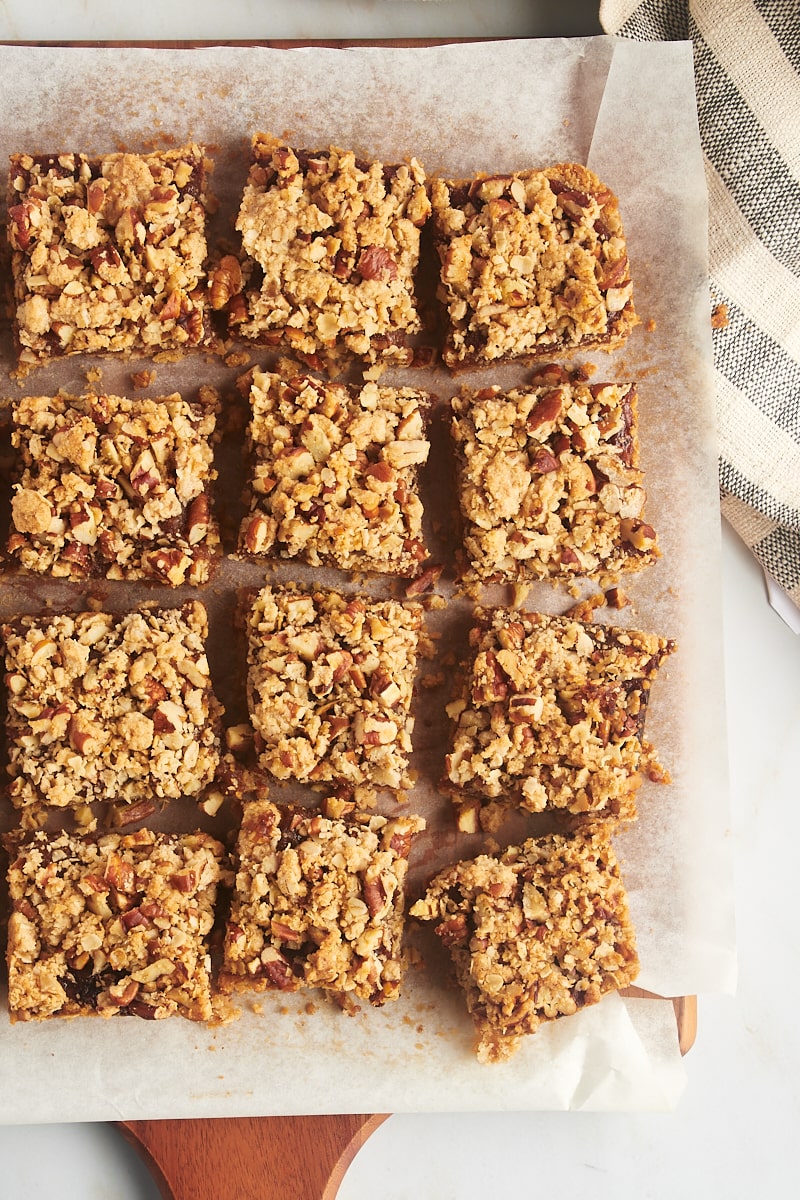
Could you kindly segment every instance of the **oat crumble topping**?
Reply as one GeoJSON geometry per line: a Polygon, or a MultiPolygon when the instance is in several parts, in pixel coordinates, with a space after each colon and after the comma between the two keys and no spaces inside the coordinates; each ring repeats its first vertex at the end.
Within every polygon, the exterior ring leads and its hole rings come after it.
{"type": "Polygon", "coordinates": [[[347,596],[331,590],[304,591],[267,586],[256,595],[248,616],[248,701],[260,766],[278,779],[322,783],[335,782],[353,787],[362,784],[397,790],[408,786],[407,770],[414,720],[410,712],[423,614],[420,603],[347,596]]]}
{"type": "Polygon", "coordinates": [[[504,392],[496,385],[476,390],[464,387],[452,400],[451,432],[455,445],[464,557],[463,572],[466,581],[568,580],[577,576],[607,579],[646,567],[659,556],[654,529],[643,520],[646,494],[638,461],[637,393],[635,384],[571,383],[561,367],[547,366],[545,380],[504,392]]]}
{"type": "Polygon", "coordinates": [[[162,802],[183,796],[197,796],[214,778],[220,755],[221,707],[214,696],[205,649],[208,627],[205,607],[195,600],[177,609],[146,608],[121,615],[94,611],[21,617],[2,626],[6,668],[9,793],[13,804],[34,819],[47,807],[77,807],[99,800],[130,804],[144,800],[162,802]]]}
{"type": "Polygon", "coordinates": [[[212,1019],[210,964],[206,941],[213,924],[217,884],[223,876],[224,846],[205,833],[159,834],[144,829],[128,835],[106,834],[99,837],[80,837],[63,833],[7,834],[3,840],[10,859],[8,878],[12,908],[8,928],[9,1009],[12,1022],[82,1015],[133,1015],[150,1020],[180,1015],[199,1022],[212,1019]]]}
{"type": "Polygon", "coordinates": [[[237,873],[220,979],[222,990],[294,991],[302,987],[322,988],[346,1008],[357,998],[378,1006],[398,996],[403,970],[404,886],[412,840],[425,826],[419,816],[388,818],[357,812],[347,818],[333,818],[297,807],[280,808],[265,799],[246,803],[236,849],[237,873]]]}
{"type": "Polygon", "coordinates": [[[358,389],[301,374],[285,380],[279,374],[254,370],[250,389],[251,419],[247,433],[251,463],[249,510],[240,527],[239,549],[245,555],[301,559],[313,565],[328,564],[346,571],[364,571],[411,576],[418,575],[427,556],[422,533],[423,510],[417,487],[418,470],[430,453],[425,418],[431,397],[415,389],[382,387],[371,381],[358,389]]]}
{"type": "Polygon", "coordinates": [[[626,245],[616,198],[590,170],[575,163],[457,182],[434,179],[431,185],[434,235],[441,263],[439,297],[445,308],[448,322],[444,361],[452,368],[507,359],[568,353],[580,348],[617,348],[638,321],[634,313],[626,245]]]}
{"type": "Polygon", "coordinates": [[[208,579],[212,562],[221,553],[218,529],[211,510],[210,488],[215,476],[212,443],[217,415],[210,405],[188,403],[176,394],[152,399],[91,394],[80,396],[26,396],[12,404],[12,447],[18,452],[8,551],[26,570],[66,578],[151,579],[172,585],[204,583],[208,579]]]}
{"type": "Polygon", "coordinates": [[[413,356],[407,337],[421,328],[414,292],[421,229],[431,211],[423,171],[417,160],[391,165],[359,160],[352,151],[335,148],[317,151],[293,149],[261,133],[252,140],[252,162],[236,225],[242,236],[245,273],[244,282],[229,262],[218,279],[223,307],[227,302],[230,328],[235,335],[286,347],[316,366],[341,356],[408,365],[413,356]]]}
{"type": "Polygon", "coordinates": [[[410,907],[411,916],[436,923],[435,931],[448,951],[479,1037],[476,1055],[484,1063],[508,1059],[518,1048],[523,1037],[536,1032],[542,1022],[569,1015],[632,983],[639,971],[634,934],[617,860],[606,829],[600,825],[591,830],[528,840],[496,857],[485,855],[447,867],[432,880],[425,896],[410,907]]]}
{"type": "Polygon", "coordinates": [[[533,812],[557,808],[576,815],[631,819],[636,816],[635,795],[655,753],[643,736],[649,690],[663,660],[676,648],[672,641],[653,634],[502,608],[478,608],[470,635],[470,654],[459,695],[447,708],[453,724],[444,785],[452,791],[463,830],[488,804],[487,818],[517,807],[533,812]]]}
{"type": "Polygon", "coordinates": [[[20,367],[29,369],[56,356],[100,352],[152,353],[200,346],[207,338],[204,264],[206,256],[205,161],[202,147],[191,145],[150,154],[113,153],[94,160],[83,154],[37,155],[18,153],[11,156],[8,235],[12,251],[16,336],[20,367]]]}

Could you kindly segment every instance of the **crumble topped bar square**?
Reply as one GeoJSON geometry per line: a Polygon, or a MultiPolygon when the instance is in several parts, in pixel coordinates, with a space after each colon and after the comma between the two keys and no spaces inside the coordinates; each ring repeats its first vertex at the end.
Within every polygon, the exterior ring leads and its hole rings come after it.
{"type": "Polygon", "coordinates": [[[4,842],[10,861],[8,880],[12,910],[8,925],[9,1010],[12,1022],[84,1015],[133,1015],[152,1020],[177,1015],[202,1022],[213,1018],[207,937],[213,925],[217,886],[223,875],[224,846],[206,833],[162,834],[143,829],[133,833],[86,837],[41,831],[5,835],[4,842]]]}
{"type": "Polygon", "coordinates": [[[303,987],[324,989],[345,1007],[352,1007],[356,998],[377,1006],[398,996],[403,970],[404,886],[413,838],[426,824],[419,816],[390,818],[356,812],[347,817],[331,817],[297,807],[280,808],[265,799],[246,803],[237,843],[235,887],[225,939],[220,990],[293,991],[303,987]]]}
{"type": "Polygon", "coordinates": [[[643,737],[649,690],[664,658],[676,648],[673,641],[653,634],[502,608],[476,609],[461,693],[447,709],[453,723],[444,784],[452,791],[462,829],[473,832],[480,818],[486,826],[515,807],[535,812],[553,808],[584,817],[632,819],[636,816],[635,795],[645,771],[654,779],[666,777],[655,761],[653,748],[643,737]]]}
{"type": "Polygon", "coordinates": [[[631,984],[639,973],[635,937],[616,857],[606,830],[601,826],[587,831],[528,840],[496,857],[485,855],[447,867],[430,882],[425,896],[410,907],[411,916],[436,923],[434,929],[448,951],[479,1037],[477,1056],[484,1062],[507,1060],[518,1048],[523,1036],[534,1033],[542,1023],[572,1014],[631,984]]]}
{"type": "Polygon", "coordinates": [[[251,465],[249,512],[240,527],[239,550],[246,555],[301,559],[315,566],[325,564],[347,571],[362,571],[411,576],[418,574],[427,555],[422,530],[423,507],[418,493],[418,470],[430,454],[425,422],[430,396],[415,389],[382,387],[372,381],[356,388],[303,375],[284,380],[279,374],[254,370],[250,388],[251,419],[247,433],[251,465]]]}
{"type": "Polygon", "coordinates": [[[28,614],[2,626],[6,667],[8,768],[11,777],[9,793],[14,805],[35,817],[44,806],[76,808],[98,801],[158,803],[183,796],[198,796],[214,778],[220,757],[221,708],[213,693],[205,647],[209,627],[205,607],[195,600],[175,609],[145,608],[125,614],[96,612],[28,614]]]}
{"type": "Polygon", "coordinates": [[[465,579],[484,582],[583,577],[606,580],[646,567],[659,557],[654,529],[643,520],[646,494],[638,464],[637,385],[572,383],[561,367],[549,366],[531,384],[505,392],[496,386],[474,390],[464,387],[452,400],[451,431],[455,446],[465,579]]]}
{"type": "Polygon", "coordinates": [[[205,193],[206,165],[202,147],[191,145],[147,154],[113,153],[94,159],[80,153],[41,155],[18,153],[11,156],[8,196],[8,233],[12,254],[16,339],[21,367],[30,367],[62,355],[116,352],[152,354],[201,346],[207,338],[205,259],[207,254],[205,193]]]}
{"type": "Polygon", "coordinates": [[[153,399],[101,395],[24,397],[12,403],[12,446],[19,453],[11,509],[12,527],[8,551],[26,570],[68,578],[153,579],[174,586],[207,582],[212,561],[221,554],[218,529],[211,512],[210,489],[215,476],[212,444],[217,414],[210,405],[184,401],[178,393],[153,399]]]}
{"type": "Polygon", "coordinates": [[[438,295],[446,310],[447,328],[443,359],[451,369],[523,357],[530,358],[598,347],[610,350],[620,346],[638,321],[633,306],[626,245],[616,197],[591,171],[579,164],[570,163],[539,169],[453,182],[435,178],[431,185],[434,236],[441,264],[438,295]]]}
{"type": "MultiPolygon", "coordinates": [[[[354,356],[367,361],[406,364],[414,357],[407,338],[422,328],[415,297],[415,276],[419,259],[420,229],[431,212],[424,172],[417,160],[391,165],[359,160],[352,151],[335,148],[317,151],[293,149],[261,133],[252,139],[252,161],[236,225],[242,237],[245,285],[228,306],[231,333],[286,348],[314,366],[354,356]]],[[[224,263],[218,278],[222,303],[227,302],[232,275],[224,263]]]]}
{"type": "Polygon", "coordinates": [[[248,661],[247,694],[259,765],[277,779],[399,789],[409,785],[407,772],[413,726],[411,708],[423,609],[418,603],[347,596],[332,590],[305,591],[267,586],[256,595],[248,614],[248,661]]]}

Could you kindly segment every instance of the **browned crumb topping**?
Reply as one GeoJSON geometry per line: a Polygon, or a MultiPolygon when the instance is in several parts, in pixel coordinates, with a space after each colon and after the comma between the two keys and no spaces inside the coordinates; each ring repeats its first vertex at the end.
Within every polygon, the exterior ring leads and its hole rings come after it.
{"type": "Polygon", "coordinates": [[[178,394],[152,399],[130,399],[112,395],[58,396],[23,397],[12,405],[12,445],[18,453],[8,550],[26,570],[68,578],[152,579],[173,585],[205,583],[214,557],[220,553],[219,533],[211,512],[210,485],[216,477],[211,443],[217,417],[212,407],[185,402],[178,394]]]}
{"type": "Polygon", "coordinates": [[[230,329],[237,335],[287,347],[314,365],[343,354],[374,362],[383,360],[407,365],[414,355],[406,339],[421,328],[413,288],[419,256],[420,229],[431,212],[423,170],[416,160],[394,165],[360,161],[353,152],[334,148],[322,151],[294,150],[260,133],[252,141],[252,162],[236,226],[241,234],[246,270],[255,267],[243,288],[230,264],[222,264],[221,294],[224,304],[233,292],[229,310],[230,329]]]}
{"type": "Polygon", "coordinates": [[[642,738],[649,690],[663,659],[675,649],[674,642],[652,634],[507,609],[478,609],[470,638],[471,655],[460,696],[447,708],[454,724],[446,766],[446,784],[465,813],[475,813],[483,800],[505,809],[517,806],[533,812],[553,808],[584,816],[598,814],[627,820],[636,816],[635,794],[653,751],[642,738]],[[479,798],[478,807],[459,795],[461,790],[479,798]]]}
{"type": "Polygon", "coordinates": [[[633,982],[638,972],[634,933],[614,851],[604,826],[568,836],[553,835],[509,848],[498,859],[487,855],[446,868],[431,881],[426,896],[411,907],[411,916],[436,922],[435,931],[449,952],[479,1037],[477,1055],[485,1063],[509,1058],[518,1047],[523,1036],[536,1032],[541,1023],[574,1013],[633,982]]]}
{"type": "Polygon", "coordinates": [[[444,571],[444,564],[434,564],[425,567],[418,576],[405,587],[405,594],[407,598],[423,597],[425,602],[436,602],[431,594],[437,585],[444,571]]]}
{"type": "Polygon", "coordinates": [[[404,885],[413,837],[424,828],[424,821],[416,815],[390,819],[358,812],[345,821],[294,807],[280,809],[268,801],[258,800],[246,804],[237,844],[237,873],[220,979],[220,988],[293,991],[306,986],[332,992],[343,1006],[357,998],[377,1006],[398,996],[403,969],[404,885]]]}
{"type": "Polygon", "coordinates": [[[149,799],[160,801],[199,794],[213,779],[219,761],[221,709],[213,693],[205,649],[207,614],[203,605],[192,600],[178,609],[145,609],[124,614],[93,612],[25,616],[2,626],[6,660],[7,730],[11,799],[16,807],[37,813],[42,806],[73,807],[104,799],[127,804],[149,799]]]}
{"type": "Polygon", "coordinates": [[[450,367],[520,357],[535,357],[593,347],[611,349],[620,345],[637,322],[633,307],[626,246],[616,198],[592,172],[577,164],[561,164],[548,168],[453,182],[434,179],[431,186],[434,232],[441,262],[439,297],[447,310],[448,326],[444,360],[450,367]]]}
{"type": "Polygon", "coordinates": [[[207,834],[158,834],[144,829],[128,835],[106,834],[95,839],[59,833],[9,834],[3,839],[11,861],[8,876],[12,910],[8,926],[9,1009],[12,1021],[95,1014],[107,1017],[126,1014],[154,1020],[177,1014],[198,1021],[212,1019],[210,963],[205,940],[213,925],[216,890],[222,874],[224,847],[207,834]]]}
{"type": "Polygon", "coordinates": [[[570,607],[564,615],[579,621],[587,623],[593,622],[595,618],[595,611],[599,608],[606,606],[606,594],[602,592],[598,592],[586,597],[570,607]]]}
{"type": "Polygon", "coordinates": [[[728,306],[722,302],[713,307],[711,315],[711,323],[712,329],[716,330],[726,328],[729,324],[729,315],[728,306]]]}
{"type": "Polygon", "coordinates": [[[406,786],[413,720],[410,711],[423,611],[419,604],[347,596],[328,590],[304,592],[291,588],[266,587],[256,596],[248,617],[248,699],[260,766],[278,779],[373,785],[397,790],[406,786]]]}
{"type": "Polygon", "coordinates": [[[605,601],[608,607],[619,610],[631,604],[631,600],[621,587],[616,586],[606,590],[605,595],[605,601]]]}
{"type": "Polygon", "coordinates": [[[152,369],[148,369],[131,373],[130,379],[132,387],[136,390],[143,390],[153,385],[157,377],[157,372],[152,369]]]}
{"type": "Polygon", "coordinates": [[[430,451],[424,422],[430,396],[415,389],[381,387],[372,381],[357,389],[303,375],[284,380],[277,374],[255,370],[250,389],[252,416],[247,435],[252,464],[249,511],[240,528],[240,549],[243,554],[305,560],[313,565],[328,564],[349,571],[368,571],[409,576],[417,576],[427,555],[422,538],[422,504],[418,495],[417,476],[430,451]]]}
{"type": "Polygon", "coordinates": [[[12,155],[8,205],[15,307],[15,328],[21,366],[27,368],[60,355],[117,351],[147,353],[198,346],[206,340],[204,261],[206,257],[205,162],[202,147],[191,146],[143,155],[116,152],[94,160],[82,154],[12,155]]]}
{"type": "Polygon", "coordinates": [[[466,581],[513,581],[523,579],[609,578],[622,571],[640,570],[658,558],[655,532],[643,519],[646,496],[642,473],[638,468],[637,396],[635,384],[588,384],[570,382],[563,370],[555,387],[553,368],[548,368],[548,383],[538,383],[504,392],[496,385],[475,390],[464,388],[452,399],[451,431],[455,443],[466,581]]]}

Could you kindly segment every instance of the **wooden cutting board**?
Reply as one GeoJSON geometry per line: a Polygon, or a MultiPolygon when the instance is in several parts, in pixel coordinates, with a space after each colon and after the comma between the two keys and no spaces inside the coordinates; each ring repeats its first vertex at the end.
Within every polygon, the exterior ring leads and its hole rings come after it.
{"type": "MultiPolygon", "coordinates": [[[[117,1128],[141,1152],[165,1200],[334,1200],[349,1163],[373,1131],[387,1118],[387,1114],[259,1117],[124,1122],[117,1128]]],[[[697,1000],[692,996],[673,999],[680,1052],[685,1055],[694,1043],[697,1026],[697,1000]]],[[[633,987],[626,994],[652,998],[652,994],[633,987]]]]}
{"type": "Polygon", "coordinates": [[[386,1115],[335,1115],[310,1117],[228,1118],[179,1121],[175,1120],[127,1122],[118,1127],[125,1137],[142,1153],[165,1200],[333,1200],[350,1162],[372,1131],[386,1119],[386,1115]]]}

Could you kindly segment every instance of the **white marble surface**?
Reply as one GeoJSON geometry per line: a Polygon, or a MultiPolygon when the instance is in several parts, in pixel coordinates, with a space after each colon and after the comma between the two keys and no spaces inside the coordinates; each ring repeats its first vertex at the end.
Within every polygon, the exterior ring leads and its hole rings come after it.
{"type": "MultiPolygon", "coordinates": [[[[658,1200],[790,1196],[800,1193],[795,1140],[800,1121],[800,1027],[794,1014],[800,981],[794,851],[800,828],[800,640],[769,607],[761,572],[731,530],[723,529],[724,635],[740,973],[736,997],[701,996],[698,1039],[686,1062],[689,1085],[678,1111],[665,1115],[525,1114],[393,1116],[373,1135],[351,1165],[339,1192],[339,1200],[456,1200],[483,1200],[487,1196],[592,1195],[597,1200],[658,1200]]],[[[193,0],[192,5],[144,0],[134,7],[67,0],[0,0],[0,40],[441,36],[535,36],[597,32],[595,6],[590,2],[554,4],[522,0],[351,0],[226,0],[193,0]]],[[[158,1190],[138,1158],[111,1126],[65,1124],[0,1128],[0,1200],[57,1197],[61,1200],[157,1200],[158,1190]]]]}

